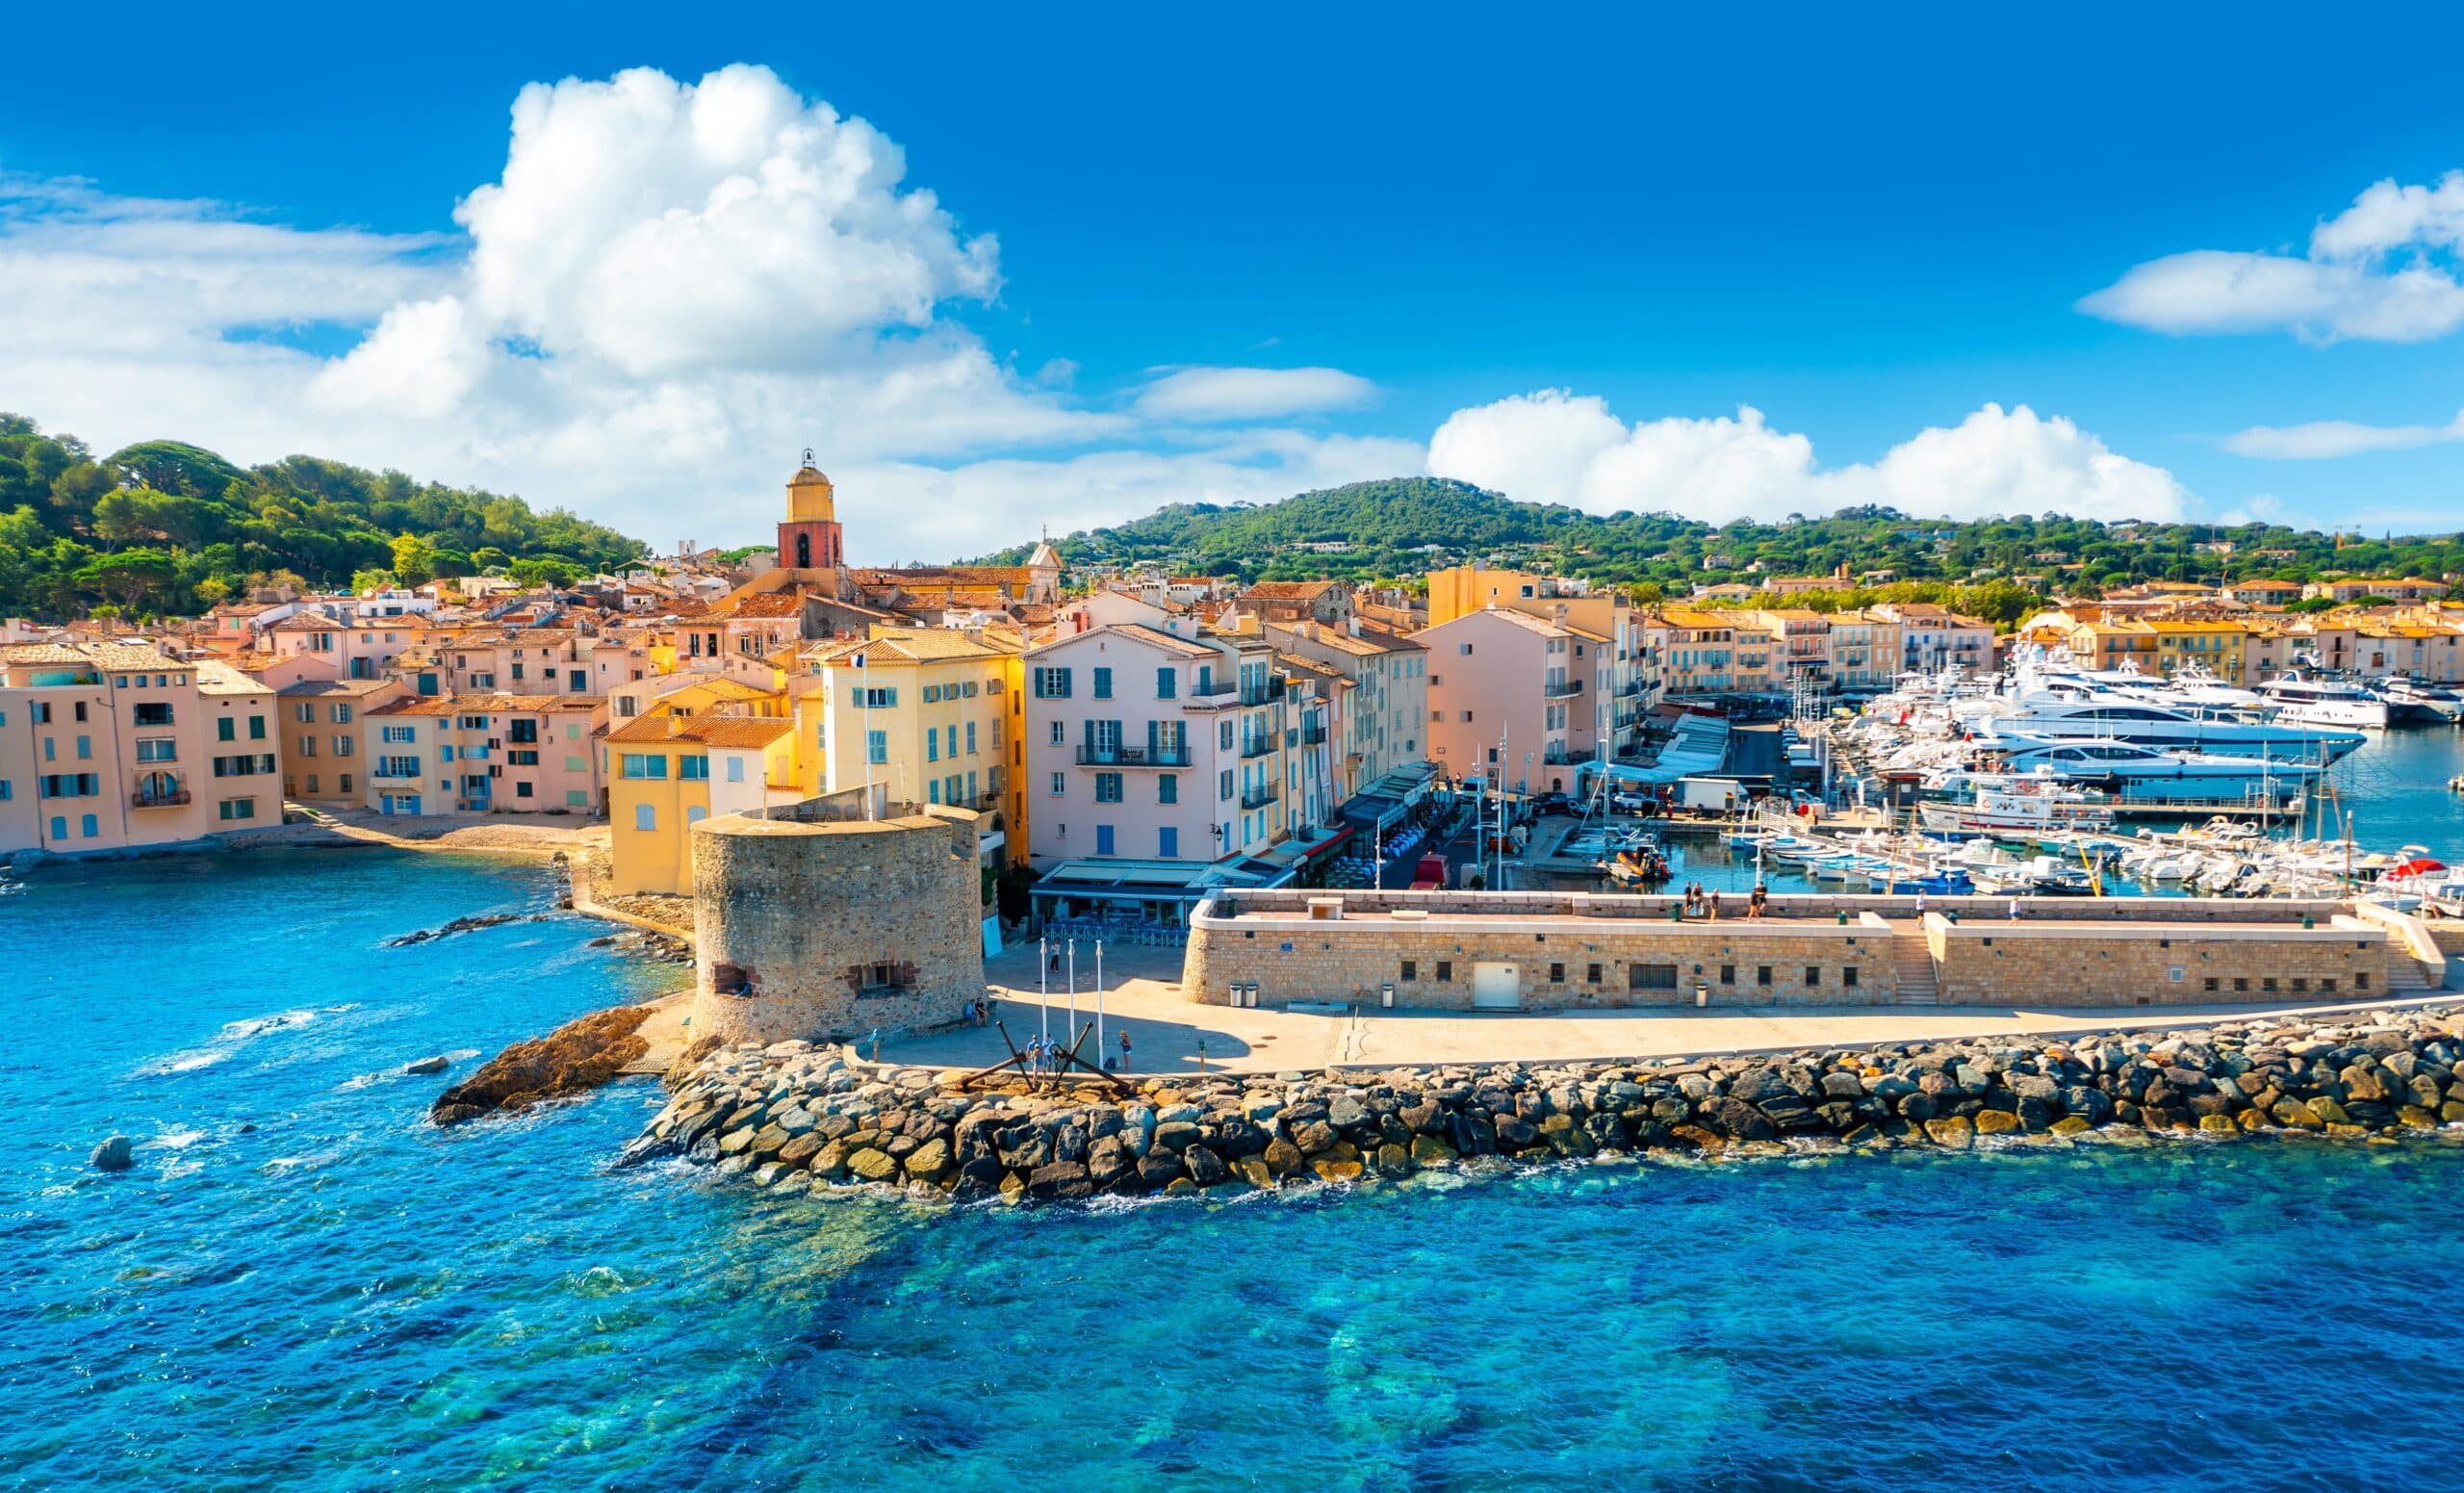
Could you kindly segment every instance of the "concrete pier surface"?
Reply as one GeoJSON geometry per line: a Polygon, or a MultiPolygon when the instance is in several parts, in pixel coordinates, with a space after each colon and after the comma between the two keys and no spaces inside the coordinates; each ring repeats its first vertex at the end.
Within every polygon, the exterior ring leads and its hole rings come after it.
{"type": "MultiPolygon", "coordinates": [[[[1207,1070],[1256,1072],[1364,1066],[1675,1056],[2182,1026],[2300,1013],[2329,1017],[2352,1011],[2453,1002],[2455,992],[2431,991],[2367,1002],[2086,1007],[1945,1006],[1910,1008],[1715,1005],[1707,1009],[1497,1013],[1361,1008],[1236,1008],[1189,1002],[1180,991],[1182,957],[1178,948],[1106,948],[1106,1056],[1117,1056],[1119,1032],[1130,1031],[1135,1072],[1194,1071],[1201,1042],[1207,1070]]],[[[994,1015],[1020,1044],[1042,1033],[1046,1011],[1056,1037],[1067,1028],[1066,972],[1047,972],[1052,994],[1040,1004],[1036,949],[1032,945],[988,962],[987,977],[997,997],[994,1015]]],[[[1007,1056],[1000,1033],[988,1025],[884,1040],[880,1051],[885,1061],[971,1069],[1007,1056]]],[[[1080,944],[1078,1019],[1094,1020],[1092,950],[1080,944]]],[[[1093,1056],[1092,1037],[1081,1053],[1093,1056]]]]}

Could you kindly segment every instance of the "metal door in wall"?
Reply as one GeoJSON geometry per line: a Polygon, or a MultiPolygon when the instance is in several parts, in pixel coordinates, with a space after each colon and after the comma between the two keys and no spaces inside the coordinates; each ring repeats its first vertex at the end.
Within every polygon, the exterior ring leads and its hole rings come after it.
{"type": "Polygon", "coordinates": [[[1518,965],[1508,963],[1482,962],[1474,964],[1472,986],[1473,1005],[1475,1009],[1516,1009],[1520,1007],[1520,982],[1518,965]]]}

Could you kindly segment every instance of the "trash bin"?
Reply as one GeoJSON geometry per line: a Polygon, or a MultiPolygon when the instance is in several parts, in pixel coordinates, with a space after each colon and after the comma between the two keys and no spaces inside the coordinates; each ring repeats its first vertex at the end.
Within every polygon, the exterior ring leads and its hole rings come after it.
{"type": "Polygon", "coordinates": [[[1695,1002],[1698,1008],[1704,1008],[1707,1007],[1708,988],[1707,984],[1698,981],[1695,988],[1695,1002]]]}

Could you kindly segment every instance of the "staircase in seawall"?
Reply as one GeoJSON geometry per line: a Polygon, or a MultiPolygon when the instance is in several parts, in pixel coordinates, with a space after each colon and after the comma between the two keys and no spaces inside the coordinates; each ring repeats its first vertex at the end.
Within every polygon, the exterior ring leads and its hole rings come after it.
{"type": "Polygon", "coordinates": [[[1926,937],[1920,933],[1894,933],[1891,941],[1895,969],[1895,1003],[1904,1006],[1934,1006],[1938,1004],[1939,988],[1937,970],[1926,937]]]}
{"type": "Polygon", "coordinates": [[[2387,977],[2388,994],[2402,994],[2437,988],[2439,983],[2430,979],[2420,959],[2407,957],[2391,960],[2387,977]]]}

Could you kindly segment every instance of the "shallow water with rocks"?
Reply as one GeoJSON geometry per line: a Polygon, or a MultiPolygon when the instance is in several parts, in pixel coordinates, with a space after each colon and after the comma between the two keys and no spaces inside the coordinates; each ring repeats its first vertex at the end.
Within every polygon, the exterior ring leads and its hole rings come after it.
{"type": "Polygon", "coordinates": [[[425,1106],[480,1054],[675,982],[674,967],[589,946],[604,928],[556,916],[387,950],[384,940],[471,914],[538,912],[553,890],[544,871],[431,855],[284,853],[38,871],[0,900],[22,958],[0,1103],[0,1363],[15,1410],[0,1432],[0,1483],[13,1487],[488,1487],[1240,1488],[2266,1488],[2452,1485],[2463,1150],[2444,1128],[2400,1141],[2298,1137],[1810,1149],[1784,1142],[1745,1162],[1679,1149],[1208,1194],[1013,1206],[860,1189],[770,1190],[680,1159],[609,1165],[675,1095],[644,1079],[513,1119],[436,1130],[425,1106]],[[98,1177],[86,1157],[113,1130],[135,1141],[131,1171],[98,1177]],[[459,1053],[448,1075],[405,1077],[400,1063],[459,1053]]]}

